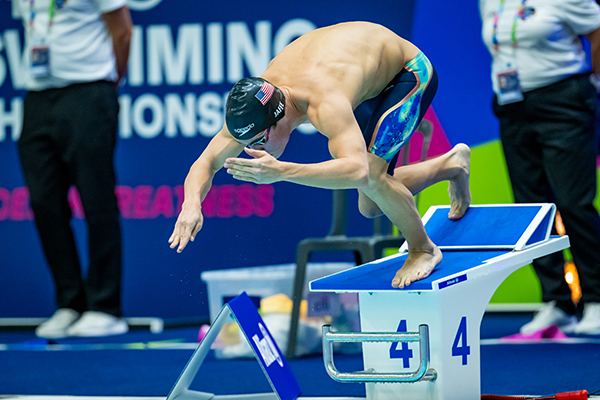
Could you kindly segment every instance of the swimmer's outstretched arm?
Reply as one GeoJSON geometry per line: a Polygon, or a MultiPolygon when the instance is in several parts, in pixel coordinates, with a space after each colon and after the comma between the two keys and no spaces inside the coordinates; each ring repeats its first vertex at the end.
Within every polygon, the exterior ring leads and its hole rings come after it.
{"type": "Polygon", "coordinates": [[[194,240],[197,233],[201,230],[203,223],[201,204],[210,189],[214,175],[223,166],[225,159],[239,155],[244,146],[233,139],[224,129],[215,136],[200,156],[191,167],[184,184],[184,200],[181,211],[176,222],[173,232],[168,241],[172,249],[177,248],[178,253],[182,252],[189,242],[194,240]]]}
{"type": "Polygon", "coordinates": [[[328,189],[339,189],[360,188],[368,182],[368,165],[361,161],[363,157],[360,152],[354,157],[343,157],[319,163],[305,164],[279,161],[264,150],[246,148],[244,151],[253,158],[228,158],[224,165],[228,172],[234,179],[259,184],[270,184],[275,182],[284,181],[309,186],[328,189]]]}
{"type": "Polygon", "coordinates": [[[367,184],[369,171],[367,154],[364,142],[360,129],[353,116],[352,109],[346,102],[346,106],[333,105],[329,103],[320,106],[318,110],[307,113],[315,127],[329,139],[328,146],[333,159],[318,163],[304,164],[280,161],[264,151],[255,149],[245,149],[246,153],[254,159],[240,158],[228,158],[225,163],[227,170],[235,179],[262,184],[284,181],[309,186],[330,189],[360,188],[367,184]]]}

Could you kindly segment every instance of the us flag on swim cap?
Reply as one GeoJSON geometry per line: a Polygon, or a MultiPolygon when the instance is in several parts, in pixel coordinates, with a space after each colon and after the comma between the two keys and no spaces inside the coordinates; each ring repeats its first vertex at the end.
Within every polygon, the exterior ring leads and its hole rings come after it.
{"type": "Polygon", "coordinates": [[[256,93],[255,97],[264,105],[268,102],[272,95],[274,91],[274,89],[273,85],[269,84],[268,82],[264,82],[260,90],[256,93]]]}

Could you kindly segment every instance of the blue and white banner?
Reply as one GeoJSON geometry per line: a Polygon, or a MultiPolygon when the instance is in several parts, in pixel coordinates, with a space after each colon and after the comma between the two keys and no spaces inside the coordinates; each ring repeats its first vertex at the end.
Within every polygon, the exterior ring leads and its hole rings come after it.
{"type": "MultiPolygon", "coordinates": [[[[491,114],[487,101],[490,97],[488,54],[481,43],[477,7],[469,0],[461,4],[438,0],[412,0],[369,2],[354,0],[283,2],[269,0],[258,3],[231,0],[209,3],[179,0],[129,0],[134,26],[128,75],[120,90],[120,115],[116,164],[124,246],[123,308],[126,316],[191,317],[208,315],[206,289],[198,276],[206,270],[293,262],[297,243],[304,238],[326,235],[331,213],[331,191],[284,183],[256,185],[235,181],[226,173],[218,173],[203,206],[205,218],[204,228],[181,255],[170,249],[167,243],[183,200],[183,182],[189,168],[222,125],[225,96],[238,78],[261,74],[272,58],[293,39],[315,28],[351,20],[364,20],[380,23],[417,44],[434,63],[441,80],[433,105],[452,142],[478,143],[495,138],[495,131],[482,119],[491,114]]],[[[54,312],[53,284],[39,244],[15,147],[21,128],[24,95],[21,56],[23,44],[23,24],[12,17],[10,0],[0,0],[0,317],[44,317],[54,312]]],[[[308,127],[293,134],[282,160],[315,163],[329,158],[325,138],[308,127]]],[[[82,258],[86,259],[86,233],[82,207],[74,188],[69,195],[74,217],[73,224],[82,258]]],[[[372,222],[359,216],[354,198],[349,205],[349,234],[371,234],[372,222]]]]}
{"type": "MultiPolygon", "coordinates": [[[[331,195],[329,191],[288,184],[256,185],[235,181],[224,173],[218,174],[204,205],[205,225],[195,240],[181,255],[170,249],[167,243],[183,199],[183,182],[190,166],[222,126],[225,97],[232,85],[242,77],[260,75],[274,56],[295,38],[315,28],[349,20],[369,20],[384,24],[406,38],[410,34],[413,8],[411,1],[368,4],[357,0],[322,2],[312,0],[300,3],[224,1],[209,4],[179,0],[130,0],[134,26],[128,75],[120,90],[120,115],[116,164],[118,179],[117,193],[121,212],[124,243],[124,269],[123,308],[127,316],[191,317],[208,315],[205,288],[199,277],[202,270],[293,262],[297,242],[306,237],[326,234],[330,220],[331,195]]],[[[47,316],[54,310],[53,286],[38,240],[17,155],[16,145],[22,124],[24,87],[21,58],[23,30],[21,21],[12,18],[10,0],[0,0],[0,251],[0,317],[47,316]]],[[[301,162],[315,162],[329,158],[325,140],[312,129],[307,128],[294,134],[283,159],[301,162]]],[[[69,196],[74,216],[73,223],[83,261],[87,255],[85,221],[77,192],[73,188],[69,196]]],[[[371,226],[367,220],[360,220],[362,225],[350,228],[361,232],[371,226]]]]}

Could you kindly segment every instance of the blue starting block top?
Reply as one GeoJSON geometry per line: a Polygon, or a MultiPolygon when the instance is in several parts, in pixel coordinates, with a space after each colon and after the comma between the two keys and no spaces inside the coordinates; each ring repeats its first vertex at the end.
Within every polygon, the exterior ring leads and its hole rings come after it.
{"type": "Polygon", "coordinates": [[[379,260],[310,282],[310,291],[343,291],[354,292],[361,291],[434,290],[433,282],[441,280],[440,289],[466,280],[466,275],[455,275],[479,266],[491,259],[510,252],[510,250],[480,250],[458,251],[448,250],[442,251],[444,259],[437,266],[427,278],[415,282],[403,289],[392,288],[391,282],[397,271],[403,266],[408,254],[401,254],[379,260]]]}
{"type": "Polygon", "coordinates": [[[434,290],[441,289],[467,280],[467,271],[479,270],[491,260],[509,253],[526,249],[540,243],[548,241],[555,214],[555,205],[545,204],[472,205],[462,219],[455,221],[448,219],[449,206],[441,206],[431,207],[423,218],[425,229],[432,240],[442,251],[443,259],[427,278],[415,282],[403,289],[392,288],[391,282],[397,272],[407,259],[406,244],[400,249],[399,254],[378,260],[323,278],[310,282],[310,291],[356,292],[361,291],[434,290]]]}

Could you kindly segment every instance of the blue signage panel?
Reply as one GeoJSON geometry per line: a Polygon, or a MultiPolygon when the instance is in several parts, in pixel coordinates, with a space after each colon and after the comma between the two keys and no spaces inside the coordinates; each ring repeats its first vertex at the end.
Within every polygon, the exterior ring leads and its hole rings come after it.
{"type": "Polygon", "coordinates": [[[284,356],[271,335],[253,303],[245,292],[233,299],[227,304],[253,350],[273,388],[281,400],[295,400],[300,394],[300,388],[290,369],[284,356]]]}

